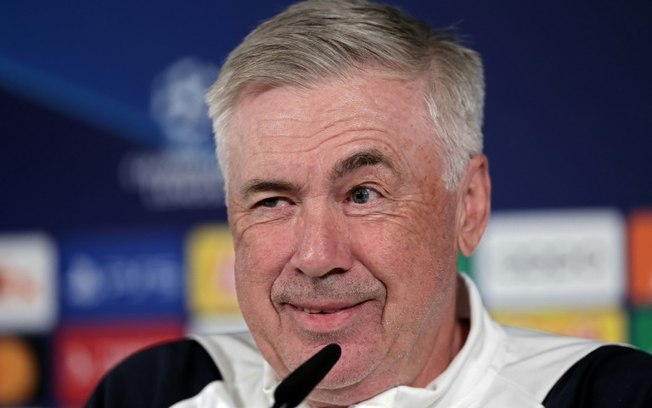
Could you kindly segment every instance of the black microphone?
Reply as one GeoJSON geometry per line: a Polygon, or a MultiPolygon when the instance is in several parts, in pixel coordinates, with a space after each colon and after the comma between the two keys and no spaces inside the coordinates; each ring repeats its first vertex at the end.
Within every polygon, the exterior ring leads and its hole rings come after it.
{"type": "Polygon", "coordinates": [[[341,347],[336,344],[329,344],[319,351],[286,377],[277,387],[274,393],[275,402],[272,408],[293,408],[300,404],[325,376],[332,368],[341,356],[341,347]]]}

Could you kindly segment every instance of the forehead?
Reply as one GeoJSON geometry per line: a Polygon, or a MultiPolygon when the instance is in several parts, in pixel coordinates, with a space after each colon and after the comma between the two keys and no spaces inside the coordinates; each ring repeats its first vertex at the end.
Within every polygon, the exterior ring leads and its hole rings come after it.
{"type": "Polygon", "coordinates": [[[368,112],[375,109],[381,110],[384,116],[393,116],[401,113],[401,105],[394,102],[401,101],[415,103],[425,106],[425,81],[419,78],[409,79],[374,71],[360,71],[359,73],[347,75],[343,77],[328,77],[304,87],[287,85],[269,88],[245,90],[235,106],[235,113],[255,110],[260,114],[274,115],[286,113],[292,115],[301,115],[313,118],[322,113],[326,113],[339,107],[347,108],[355,107],[368,112]],[[278,100],[292,101],[294,104],[277,104],[278,100]]]}
{"type": "Polygon", "coordinates": [[[347,79],[329,79],[307,88],[284,86],[243,97],[235,107],[230,126],[229,160],[230,174],[248,176],[260,167],[281,170],[295,160],[310,162],[317,159],[323,162],[335,156],[350,154],[353,150],[370,147],[381,151],[388,156],[406,156],[412,147],[433,149],[435,140],[427,113],[422,81],[401,79],[379,74],[356,75],[347,79]],[[284,156],[286,160],[279,160],[279,156],[284,156]]]}

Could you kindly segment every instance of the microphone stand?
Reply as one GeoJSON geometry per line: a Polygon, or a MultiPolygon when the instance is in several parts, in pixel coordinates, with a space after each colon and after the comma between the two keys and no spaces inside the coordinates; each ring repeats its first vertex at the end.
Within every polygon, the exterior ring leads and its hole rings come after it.
{"type": "Polygon", "coordinates": [[[288,375],[277,387],[274,393],[274,403],[272,408],[293,408],[300,404],[325,376],[332,368],[339,359],[341,355],[341,347],[336,344],[329,344],[323,348],[288,375]]]}

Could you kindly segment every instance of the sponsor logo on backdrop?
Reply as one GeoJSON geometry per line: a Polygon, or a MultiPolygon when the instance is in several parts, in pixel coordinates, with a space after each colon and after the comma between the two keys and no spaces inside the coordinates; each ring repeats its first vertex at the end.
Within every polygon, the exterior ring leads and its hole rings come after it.
{"type": "Polygon", "coordinates": [[[245,329],[244,321],[239,311],[235,289],[234,264],[234,254],[231,233],[226,225],[204,225],[193,229],[188,235],[187,258],[188,283],[190,290],[190,297],[189,302],[191,314],[188,328],[189,332],[198,334],[222,332],[231,332],[245,329]]]}
{"type": "Polygon", "coordinates": [[[624,277],[626,273],[624,259],[624,233],[622,217],[616,211],[563,211],[498,213],[493,216],[486,234],[474,258],[476,279],[488,305],[495,308],[522,307],[538,308],[543,307],[568,306],[610,307],[620,305],[624,295],[624,277]]]}
{"type": "Polygon", "coordinates": [[[147,255],[136,257],[127,257],[115,256],[100,261],[86,255],[77,255],[72,258],[67,274],[67,293],[70,297],[71,303],[82,308],[91,308],[106,302],[113,298],[128,299],[130,304],[140,304],[150,300],[154,296],[159,296],[165,299],[173,299],[179,296],[179,268],[178,261],[167,255],[147,255]]]}
{"type": "Polygon", "coordinates": [[[191,308],[195,313],[204,315],[231,314],[239,312],[235,289],[234,268],[234,255],[232,238],[227,226],[212,226],[208,225],[193,229],[189,236],[187,259],[189,273],[188,277],[191,290],[191,308]]]}
{"type": "Polygon", "coordinates": [[[57,311],[55,275],[56,261],[55,247],[50,238],[43,234],[34,233],[32,234],[13,234],[0,236],[0,328],[5,331],[30,331],[47,332],[55,325],[57,311]]]}
{"type": "Polygon", "coordinates": [[[652,304],[647,307],[643,308],[636,308],[631,311],[631,319],[630,323],[631,329],[631,337],[630,342],[634,345],[652,354],[652,304]]]}
{"type": "Polygon", "coordinates": [[[153,325],[147,321],[140,324],[122,325],[84,326],[67,326],[61,329],[57,335],[56,348],[56,374],[58,397],[60,401],[70,404],[78,405],[86,400],[102,376],[116,364],[135,351],[154,343],[181,337],[183,333],[181,326],[171,325],[153,325]]]}
{"type": "Polygon", "coordinates": [[[612,342],[623,342],[628,340],[626,313],[620,309],[594,310],[570,310],[566,308],[562,310],[535,310],[526,312],[514,311],[496,311],[492,312],[493,317],[500,323],[512,326],[529,328],[576,337],[581,337],[612,342]]]}
{"type": "Polygon", "coordinates": [[[24,340],[17,337],[10,337],[0,336],[0,406],[22,406],[30,402],[37,397],[41,373],[41,368],[36,354],[32,347],[24,340]]]}
{"type": "Polygon", "coordinates": [[[146,207],[153,210],[220,207],[223,203],[223,180],[217,165],[210,121],[204,99],[207,91],[218,75],[218,68],[213,64],[194,58],[184,58],[171,65],[153,80],[150,108],[152,118],[159,124],[163,141],[161,149],[152,151],[133,151],[126,155],[119,166],[119,176],[123,187],[128,191],[137,192],[146,207]]]}
{"type": "Polygon", "coordinates": [[[631,215],[628,224],[630,277],[630,300],[635,304],[643,304],[652,305],[652,210],[637,212],[631,215]]]}
{"type": "Polygon", "coordinates": [[[174,231],[127,231],[116,232],[101,232],[64,236],[62,240],[62,313],[64,318],[77,317],[132,317],[142,315],[180,316],[184,314],[184,294],[185,290],[183,272],[182,241],[183,235],[174,231]]]}

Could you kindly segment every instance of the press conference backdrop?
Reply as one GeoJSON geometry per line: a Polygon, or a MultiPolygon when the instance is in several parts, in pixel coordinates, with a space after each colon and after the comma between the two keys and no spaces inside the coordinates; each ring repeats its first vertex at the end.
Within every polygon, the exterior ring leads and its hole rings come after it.
{"type": "MultiPolygon", "coordinates": [[[[255,24],[285,7],[288,1],[215,2],[206,0],[191,2],[36,2],[0,1],[0,403],[9,406],[79,407],[100,376],[115,362],[144,345],[193,333],[242,328],[234,293],[232,244],[225,223],[221,178],[214,161],[210,129],[202,99],[226,55],[255,24]]],[[[652,2],[641,0],[581,2],[552,1],[405,1],[395,3],[431,24],[455,27],[484,58],[487,82],[485,144],[492,168],[495,215],[481,247],[472,259],[460,259],[460,268],[476,279],[490,308],[500,321],[582,336],[631,342],[652,352],[652,78],[652,2]]]]}

